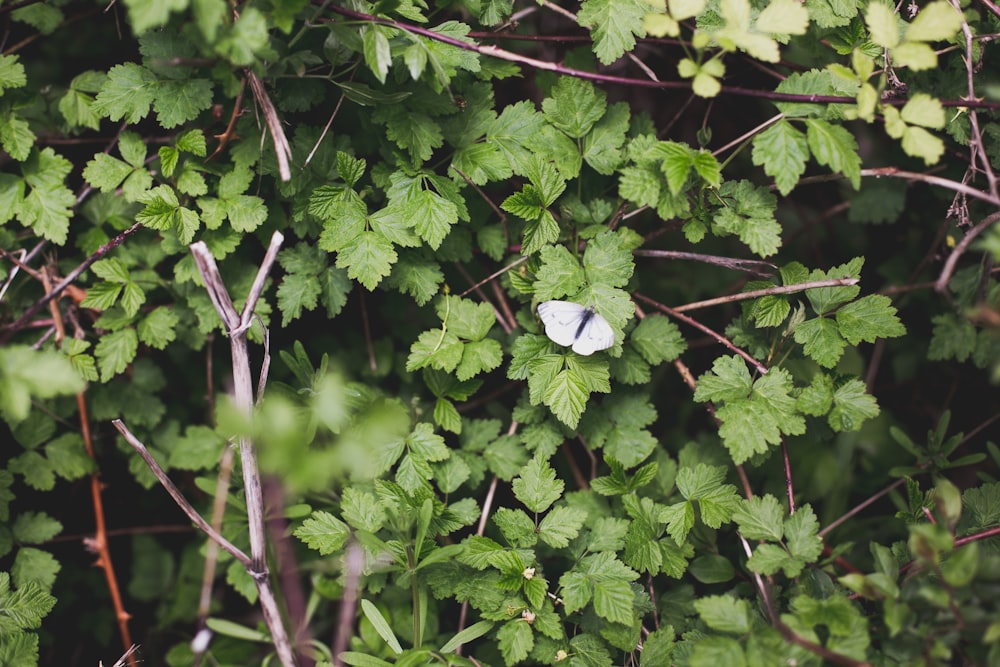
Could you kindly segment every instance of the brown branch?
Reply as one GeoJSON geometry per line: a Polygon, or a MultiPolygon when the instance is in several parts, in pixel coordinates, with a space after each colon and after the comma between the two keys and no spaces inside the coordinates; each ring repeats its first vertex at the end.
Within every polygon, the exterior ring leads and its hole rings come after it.
{"type": "Polygon", "coordinates": [[[1000,212],[996,212],[988,216],[982,221],[974,227],[968,231],[949,256],[935,284],[935,290],[940,293],[946,293],[947,287],[959,259],[974,239],[989,227],[1000,220],[1000,212]]]}
{"type": "Polygon", "coordinates": [[[701,262],[753,274],[759,277],[773,277],[778,270],[778,266],[765,261],[741,259],[679,251],[640,249],[633,252],[633,256],[671,259],[688,260],[701,262]]]}
{"type": "Polygon", "coordinates": [[[99,248],[74,269],[48,293],[29,307],[25,311],[16,321],[6,327],[0,337],[0,344],[7,342],[11,336],[26,326],[30,319],[42,309],[53,299],[57,297],[64,291],[85,271],[95,262],[113,249],[120,245],[126,239],[142,227],[140,223],[136,223],[99,248]]]}
{"type": "MultiPolygon", "coordinates": [[[[560,64],[532,58],[492,46],[488,46],[467,42],[424,28],[381,17],[377,17],[330,4],[329,10],[355,20],[384,25],[479,54],[525,65],[533,68],[601,83],[662,90],[690,90],[691,84],[686,81],[657,81],[609,75],[566,67],[560,64]]],[[[789,102],[807,102],[817,104],[856,104],[856,98],[847,96],[828,96],[786,93],[722,85],[720,93],[730,95],[789,102]]],[[[1000,103],[977,100],[942,100],[942,106],[993,109],[1000,108],[1000,103]]],[[[906,99],[894,99],[885,103],[895,105],[905,104],[906,99]]],[[[317,19],[318,22],[329,21],[333,19],[317,19]]]]}
{"type": "Polygon", "coordinates": [[[762,375],[767,374],[768,369],[748,353],[731,342],[727,338],[694,319],[639,293],[634,292],[633,296],[666,314],[704,332],[716,341],[740,356],[756,368],[762,375]]]}
{"type": "MultiPolygon", "coordinates": [[[[109,546],[102,496],[103,485],[100,480],[99,472],[95,471],[90,477],[91,500],[95,518],[95,531],[93,539],[88,541],[88,545],[98,554],[96,565],[100,566],[104,574],[112,602],[129,667],[137,667],[136,659],[129,650],[133,643],[128,623],[131,615],[125,610],[109,546]]],[[[97,464],[90,428],[85,393],[81,392],[76,395],[81,432],[88,456],[97,464]]]]}
{"type": "Polygon", "coordinates": [[[854,278],[839,278],[788,285],[749,291],[686,304],[682,306],[674,307],[673,311],[678,313],[728,303],[773,295],[793,293],[819,288],[856,285],[860,280],[854,278]]]}
{"type": "Polygon", "coordinates": [[[251,558],[230,542],[203,519],[176,487],[145,446],[127,427],[120,419],[114,419],[111,424],[116,428],[126,441],[143,459],[147,466],[178,506],[204,534],[218,544],[248,569],[252,564],[251,558]]]}
{"type": "Polygon", "coordinates": [[[894,167],[882,167],[884,168],[862,169],[860,173],[861,177],[873,177],[877,178],[884,177],[901,178],[914,181],[918,181],[942,187],[1000,207],[1000,198],[991,195],[980,190],[956,181],[923,173],[901,170],[894,167]]]}

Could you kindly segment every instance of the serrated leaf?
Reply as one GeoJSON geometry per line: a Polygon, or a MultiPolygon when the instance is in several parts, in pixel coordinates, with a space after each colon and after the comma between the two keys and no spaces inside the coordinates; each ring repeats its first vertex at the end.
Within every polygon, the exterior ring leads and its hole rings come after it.
{"type": "Polygon", "coordinates": [[[856,378],[852,378],[835,389],[832,398],[833,407],[829,414],[828,421],[831,427],[838,432],[858,430],[865,421],[875,417],[879,414],[880,410],[874,397],[867,393],[866,387],[862,381],[856,378]]]}
{"type": "Polygon", "coordinates": [[[891,49],[898,45],[900,37],[897,17],[890,6],[877,2],[873,2],[868,5],[865,15],[865,21],[869,30],[871,41],[880,46],[891,49]]]}
{"type": "Polygon", "coordinates": [[[301,526],[296,529],[293,534],[301,540],[308,546],[323,555],[328,555],[341,549],[350,533],[348,526],[328,512],[320,511],[315,511],[310,518],[304,521],[301,526]]]}
{"type": "Polygon", "coordinates": [[[749,540],[768,540],[774,542],[780,541],[784,533],[783,521],[784,517],[784,511],[775,497],[769,494],[764,496],[757,496],[741,501],[739,506],[733,514],[733,519],[737,524],[742,535],[749,540]]]}
{"type": "Polygon", "coordinates": [[[349,278],[357,280],[371,292],[390,272],[398,257],[391,243],[380,234],[372,231],[363,231],[345,243],[338,253],[336,265],[340,268],[347,268],[349,278]]]}
{"type": "MultiPolygon", "coordinates": [[[[848,130],[841,126],[832,124],[826,121],[817,119],[806,119],[808,146],[818,163],[828,166],[835,172],[843,174],[851,183],[856,190],[860,187],[860,170],[861,160],[857,143],[853,136],[848,130]]],[[[870,6],[877,6],[876,2],[870,6]]]]}
{"type": "Polygon", "coordinates": [[[796,326],[793,334],[794,340],[803,346],[803,352],[825,368],[834,368],[839,361],[848,342],[841,335],[837,325],[833,320],[823,317],[817,317],[805,321],[796,326]]]}
{"type": "Polygon", "coordinates": [[[126,63],[110,68],[106,82],[95,100],[95,108],[115,122],[122,119],[131,124],[135,124],[144,118],[149,112],[154,99],[158,82],[156,76],[149,70],[135,63],[126,63]]]}
{"type": "Polygon", "coordinates": [[[805,135],[786,120],[781,120],[754,137],[753,142],[752,160],[755,165],[763,166],[765,173],[775,179],[775,183],[781,195],[786,195],[793,189],[804,172],[809,155],[809,151],[805,135]]]}
{"type": "Polygon", "coordinates": [[[577,20],[581,26],[591,28],[594,41],[594,52],[602,64],[609,65],[635,46],[635,35],[645,36],[643,21],[650,7],[639,0],[584,0],[577,15],[577,20]]]}
{"type": "Polygon", "coordinates": [[[750,631],[751,625],[751,617],[749,604],[746,600],[722,595],[714,595],[700,598],[694,602],[694,606],[702,620],[712,629],[733,634],[744,635],[750,631]]]}
{"type": "Polygon", "coordinates": [[[515,497],[527,507],[530,511],[538,513],[544,512],[557,500],[561,497],[564,487],[564,483],[556,477],[556,473],[546,461],[535,458],[530,461],[522,468],[518,477],[513,480],[512,487],[515,497]]]}
{"type": "Polygon", "coordinates": [[[597,89],[591,82],[574,77],[560,77],[550,92],[550,96],[544,99],[542,105],[543,112],[549,122],[569,136],[575,139],[585,136],[604,114],[607,107],[605,93],[597,89]]]}
{"type": "Polygon", "coordinates": [[[938,41],[950,39],[962,26],[962,17],[961,12],[949,3],[943,0],[937,0],[922,7],[917,15],[907,28],[905,35],[907,41],[938,41]]]}
{"type": "Polygon", "coordinates": [[[538,529],[539,539],[550,546],[556,548],[563,548],[569,545],[570,540],[576,538],[588,516],[583,509],[568,507],[556,507],[545,516],[540,523],[538,529]]]}
{"type": "Polygon", "coordinates": [[[892,338],[904,335],[907,331],[900,321],[889,297],[882,295],[868,295],[838,309],[835,316],[841,335],[852,345],[857,345],[862,341],[873,343],[879,338],[892,338]]]}
{"type": "Polygon", "coordinates": [[[138,339],[135,329],[127,328],[103,335],[95,348],[95,354],[101,373],[101,381],[106,382],[119,373],[123,372],[134,359],[138,348],[138,339]]]}

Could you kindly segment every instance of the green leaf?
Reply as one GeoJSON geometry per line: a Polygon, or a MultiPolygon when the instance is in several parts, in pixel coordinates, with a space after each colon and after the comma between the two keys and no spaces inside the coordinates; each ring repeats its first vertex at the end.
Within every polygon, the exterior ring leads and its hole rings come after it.
{"type": "Polygon", "coordinates": [[[976,347],[977,333],[975,326],[967,319],[951,312],[933,316],[932,321],[934,325],[928,354],[928,358],[932,360],[943,360],[954,359],[960,362],[966,361],[973,353],[976,347]]]}
{"type": "Polygon", "coordinates": [[[828,419],[831,428],[838,432],[859,430],[861,426],[866,420],[876,417],[880,411],[877,403],[874,397],[867,393],[864,383],[855,377],[836,387],[832,398],[833,406],[828,419]]]}
{"type": "Polygon", "coordinates": [[[398,655],[403,652],[402,648],[391,627],[385,618],[374,604],[366,599],[361,599],[362,612],[379,635],[393,651],[398,655]]]}
{"type": "Polygon", "coordinates": [[[539,539],[550,546],[557,548],[564,548],[569,545],[570,541],[576,538],[588,516],[583,509],[569,507],[556,507],[543,518],[538,529],[539,539]]]}
{"type": "Polygon", "coordinates": [[[17,115],[11,114],[0,114],[0,144],[7,153],[16,160],[21,161],[27,159],[36,140],[35,136],[26,120],[17,115]]]}
{"type": "Polygon", "coordinates": [[[765,173],[775,179],[775,183],[781,195],[786,195],[792,191],[805,170],[809,152],[806,136],[786,120],[781,120],[754,137],[753,142],[752,160],[755,165],[763,166],[765,173]]]}
{"type": "Polygon", "coordinates": [[[722,595],[714,595],[700,598],[694,602],[694,606],[699,615],[708,626],[717,631],[740,635],[748,634],[751,627],[751,616],[749,604],[746,600],[722,595]]]}
{"type": "Polygon", "coordinates": [[[605,94],[588,81],[574,77],[560,77],[550,92],[550,96],[544,99],[542,103],[543,113],[548,121],[567,135],[575,139],[581,138],[589,132],[605,113],[607,107],[605,94]]]}
{"type": "Polygon", "coordinates": [[[11,528],[13,538],[18,542],[28,544],[40,544],[53,538],[62,531],[62,524],[52,517],[43,512],[26,512],[17,516],[11,528]]]}
{"type": "Polygon", "coordinates": [[[323,555],[328,555],[341,550],[350,532],[348,526],[331,514],[321,511],[314,511],[310,518],[303,522],[301,526],[296,529],[293,534],[301,540],[308,546],[323,555]]]}
{"type": "Polygon", "coordinates": [[[860,187],[860,174],[861,160],[857,143],[852,135],[846,128],[818,119],[806,119],[808,146],[819,164],[828,166],[835,172],[843,174],[856,190],[860,187]]]}
{"type": "MultiPolygon", "coordinates": [[[[589,284],[605,287],[622,287],[627,285],[632,276],[634,269],[634,263],[631,248],[627,247],[624,237],[608,230],[600,233],[590,241],[584,254],[583,264],[589,284]]],[[[603,304],[594,304],[601,306],[602,313],[607,311],[603,304]]]]}
{"type": "Polygon", "coordinates": [[[50,351],[35,351],[27,347],[8,344],[0,349],[0,412],[8,422],[17,423],[28,417],[32,398],[48,398],[61,395],[71,395],[82,391],[85,385],[68,360],[60,354],[50,351]]]}
{"type": "Polygon", "coordinates": [[[945,0],[937,0],[922,7],[910,25],[906,29],[905,38],[909,41],[922,41],[926,42],[948,40],[961,28],[963,19],[960,11],[945,0]]]}
{"type": "Polygon", "coordinates": [[[766,375],[752,382],[744,361],[737,356],[715,359],[712,372],[699,377],[695,401],[726,401],[722,407],[717,408],[716,417],[721,421],[720,434],[736,463],[742,463],[756,453],[765,453],[770,445],[780,444],[780,434],[800,434],[805,432],[805,422],[796,410],[791,377],[784,369],[774,368],[766,375]]]}
{"type": "Polygon", "coordinates": [[[138,348],[138,339],[135,329],[127,328],[103,335],[95,348],[95,355],[100,369],[102,382],[106,382],[119,373],[123,372],[134,359],[138,348]]]}
{"type": "Polygon", "coordinates": [[[900,38],[898,19],[890,6],[877,2],[873,2],[868,5],[865,16],[865,21],[869,30],[871,41],[883,47],[891,49],[898,45],[900,38]]]}
{"type": "Polygon", "coordinates": [[[36,583],[30,582],[11,591],[10,575],[6,572],[0,572],[0,608],[4,608],[4,612],[0,619],[0,628],[6,638],[18,631],[34,629],[40,627],[41,621],[49,613],[56,603],[56,599],[36,583]]]}
{"type": "Polygon", "coordinates": [[[493,628],[494,623],[490,621],[480,621],[471,625],[455,635],[439,649],[441,653],[451,653],[464,644],[470,643],[489,632],[493,628]]]}
{"type": "Polygon", "coordinates": [[[19,61],[21,56],[15,55],[0,55],[0,96],[6,90],[19,88],[25,86],[27,82],[27,77],[23,66],[19,61]]]}
{"type": "Polygon", "coordinates": [[[628,339],[628,343],[633,346],[648,363],[655,365],[678,358],[686,350],[686,345],[678,327],[666,317],[654,314],[644,318],[632,332],[628,339]]]}
{"type": "Polygon", "coordinates": [[[155,97],[158,82],[156,76],[149,70],[135,63],[126,63],[109,69],[107,80],[95,100],[95,107],[98,112],[105,115],[113,121],[124,119],[128,124],[136,124],[148,114],[155,97]]]}
{"type": "Polygon", "coordinates": [[[733,519],[737,524],[742,535],[749,540],[767,540],[776,542],[780,540],[784,533],[783,519],[784,511],[775,497],[769,494],[764,496],[758,496],[745,500],[741,500],[739,508],[733,513],[733,519]]]}
{"type": "Polygon", "coordinates": [[[776,203],[775,197],[765,189],[757,187],[748,181],[726,181],[719,189],[719,194],[724,200],[725,205],[717,210],[713,222],[720,231],[737,235],[753,251],[763,257],[776,253],[781,244],[780,235],[781,228],[774,218],[776,203]]]}
{"type": "Polygon", "coordinates": [[[906,331],[896,314],[896,308],[891,305],[891,299],[883,295],[868,295],[839,309],[835,315],[840,333],[851,345],[857,345],[862,341],[873,343],[879,338],[892,338],[904,335],[906,331]]]}
{"type": "Polygon", "coordinates": [[[841,335],[837,325],[831,318],[817,317],[798,324],[795,328],[793,334],[794,340],[803,346],[803,352],[825,368],[834,368],[839,361],[848,342],[841,335]]]}
{"type": "Polygon", "coordinates": [[[137,324],[137,333],[140,341],[145,344],[156,349],[165,349],[167,345],[176,339],[176,328],[179,323],[179,318],[172,309],[165,307],[156,307],[137,324]]]}
{"type": "Polygon", "coordinates": [[[536,280],[534,284],[535,296],[538,301],[545,301],[575,294],[583,284],[586,278],[583,269],[578,261],[565,246],[560,245],[542,247],[540,254],[540,266],[536,273],[536,280]]]}
{"type": "Polygon", "coordinates": [[[534,645],[534,637],[530,625],[525,621],[518,619],[507,622],[497,631],[496,635],[499,648],[507,665],[511,665],[523,661],[528,655],[534,645]]]}
{"type": "Polygon", "coordinates": [[[372,231],[365,231],[357,235],[345,243],[338,253],[336,265],[340,268],[347,268],[349,278],[357,280],[371,292],[390,272],[398,257],[391,243],[380,234],[372,231]]]}
{"type": "Polygon", "coordinates": [[[808,563],[815,562],[822,553],[823,543],[818,534],[819,523],[810,505],[806,504],[797,508],[795,513],[786,519],[784,523],[784,531],[785,541],[789,551],[792,555],[803,560],[808,563]]]}
{"type": "Polygon", "coordinates": [[[580,25],[591,29],[594,42],[594,52],[602,64],[609,65],[635,46],[634,35],[645,36],[643,21],[650,7],[639,0],[584,0],[577,15],[577,19],[580,25]]]}
{"type": "Polygon", "coordinates": [[[543,512],[562,496],[564,483],[556,478],[555,472],[546,461],[535,458],[530,461],[522,468],[518,477],[513,480],[512,487],[515,497],[531,511],[537,513],[543,512]]]}

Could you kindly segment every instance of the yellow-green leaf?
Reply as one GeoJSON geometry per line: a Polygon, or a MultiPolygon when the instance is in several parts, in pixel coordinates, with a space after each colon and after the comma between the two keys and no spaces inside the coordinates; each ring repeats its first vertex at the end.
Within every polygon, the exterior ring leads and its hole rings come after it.
{"type": "Polygon", "coordinates": [[[900,34],[897,16],[890,7],[879,2],[872,2],[866,11],[865,20],[869,30],[871,40],[878,45],[891,49],[898,45],[900,40],[900,34]]]}
{"type": "Polygon", "coordinates": [[[760,31],[774,34],[793,35],[804,34],[808,28],[809,20],[808,10],[801,4],[795,0],[774,0],[760,13],[755,24],[755,28],[760,31]]]}
{"type": "Polygon", "coordinates": [[[944,127],[946,119],[944,109],[940,101],[924,93],[917,93],[906,104],[901,111],[901,117],[906,123],[931,128],[940,129],[944,127]]]}
{"type": "Polygon", "coordinates": [[[924,7],[914,19],[906,31],[906,41],[936,41],[949,39],[961,28],[962,16],[960,12],[949,3],[943,0],[937,0],[924,7]]]}
{"type": "Polygon", "coordinates": [[[903,149],[909,155],[922,158],[928,166],[936,164],[944,153],[945,148],[943,141],[926,130],[920,127],[908,127],[903,135],[902,142],[903,149]]]}
{"type": "Polygon", "coordinates": [[[937,67],[937,57],[933,49],[928,45],[922,42],[904,42],[897,47],[891,50],[891,55],[894,62],[898,65],[904,65],[915,71],[919,71],[933,69],[937,67]]]}

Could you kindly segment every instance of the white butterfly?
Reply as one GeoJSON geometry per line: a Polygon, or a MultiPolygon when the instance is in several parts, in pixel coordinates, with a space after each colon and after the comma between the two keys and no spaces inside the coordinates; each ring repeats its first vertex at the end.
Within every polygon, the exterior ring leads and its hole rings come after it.
{"type": "Polygon", "coordinates": [[[571,346],[574,352],[581,355],[590,355],[596,351],[606,349],[615,344],[615,335],[609,323],[592,309],[573,302],[552,300],[541,303],[538,307],[538,313],[545,326],[545,333],[553,342],[563,346],[571,346]]]}

